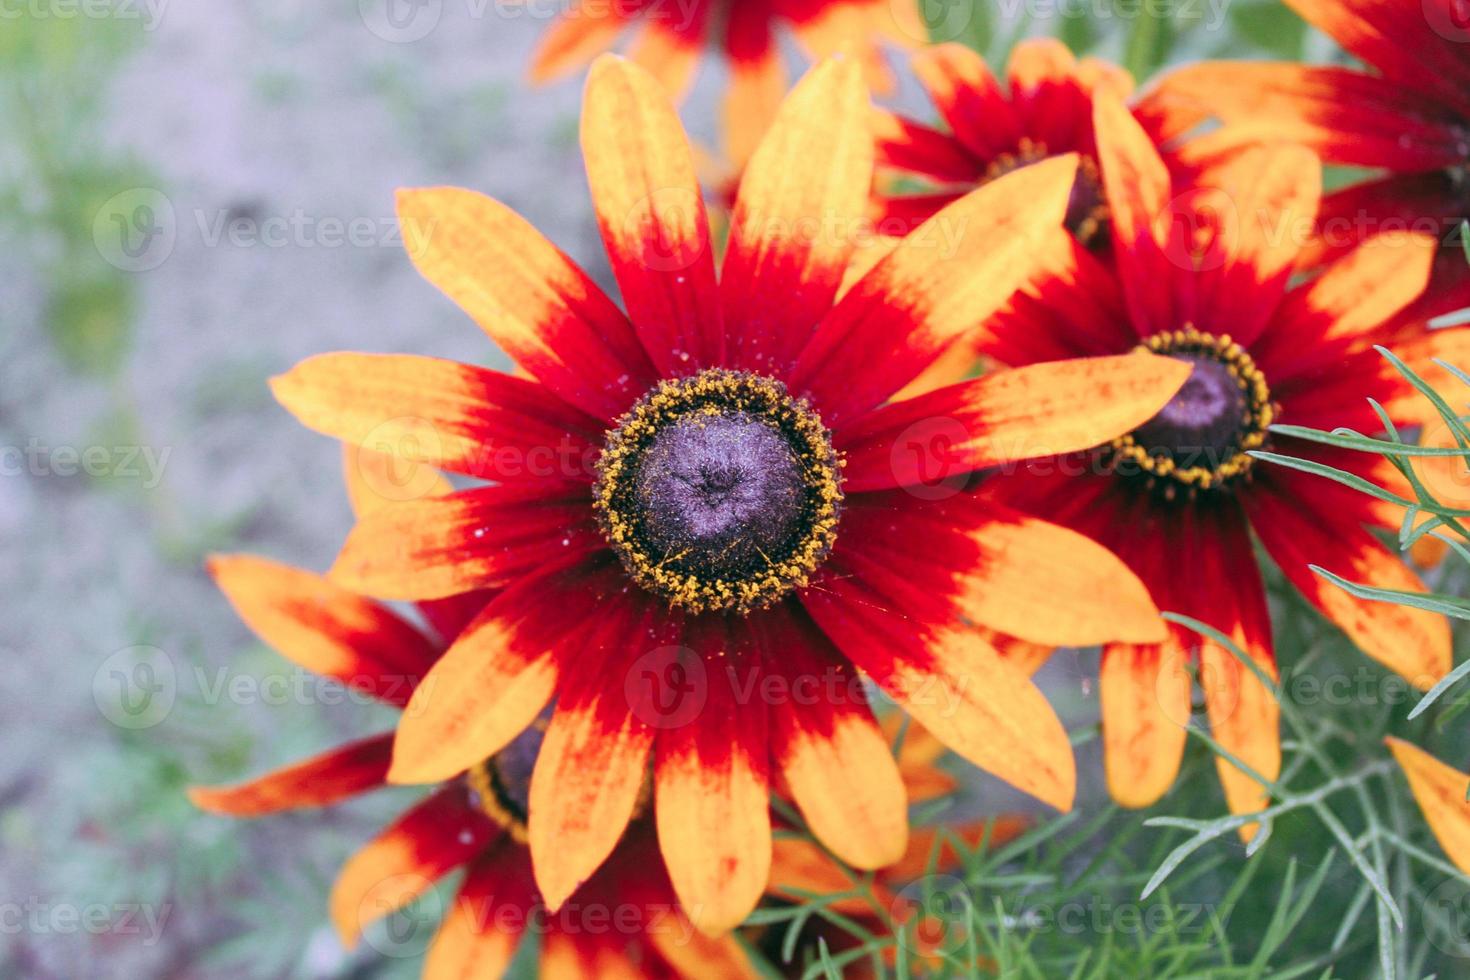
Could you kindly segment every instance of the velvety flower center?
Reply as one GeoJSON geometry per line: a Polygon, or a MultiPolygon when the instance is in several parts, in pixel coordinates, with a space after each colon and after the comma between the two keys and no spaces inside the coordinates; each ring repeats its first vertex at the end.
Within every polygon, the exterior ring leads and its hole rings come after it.
{"type": "Polygon", "coordinates": [[[1250,470],[1252,459],[1247,453],[1262,446],[1275,415],[1266,381],[1247,352],[1227,336],[1206,335],[1190,327],[1149,338],[1143,348],[1190,363],[1193,372],[1179,391],[1154,418],[1113,443],[1117,467],[1122,473],[1139,472],[1172,496],[1180,487],[1193,491],[1221,488],[1250,470]]]}
{"type": "Polygon", "coordinates": [[[543,717],[534,723],[496,754],[470,770],[466,776],[477,805],[516,840],[525,843],[531,777],[543,740],[547,723],[543,717]]]}
{"type": "Polygon", "coordinates": [[[804,582],[825,557],[834,538],[841,496],[838,468],[827,431],[806,405],[791,398],[779,382],[753,374],[715,369],[684,379],[663,382],[630,411],[611,432],[598,466],[597,505],[604,532],[630,574],[644,587],[691,611],[744,611],[765,606],[804,582]]]}

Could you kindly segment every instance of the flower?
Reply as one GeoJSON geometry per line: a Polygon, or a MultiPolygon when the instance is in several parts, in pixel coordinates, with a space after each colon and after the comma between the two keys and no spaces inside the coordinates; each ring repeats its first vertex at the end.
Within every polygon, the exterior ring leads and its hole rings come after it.
{"type": "Polygon", "coordinates": [[[731,74],[724,113],[727,153],[739,169],[751,155],[789,87],[777,43],[778,27],[788,26],[806,53],[816,61],[845,50],[861,58],[870,84],[885,90],[893,83],[878,47],[882,39],[910,48],[926,42],[929,36],[915,0],[615,0],[609,4],[585,0],[575,9],[569,10],[547,33],[534,57],[530,77],[541,82],[575,71],[597,54],[609,50],[626,31],[638,29],[638,37],[629,53],[633,60],[654,74],[668,91],[678,96],[687,89],[708,36],[716,35],[731,74]]]}
{"type": "Polygon", "coordinates": [[[967,196],[939,216],[966,233],[947,250],[917,232],[836,301],[871,183],[870,105],[854,62],[827,61],[797,87],[746,170],[719,279],[687,140],[658,82],[631,63],[606,55],[589,76],[581,135],[594,204],[627,316],[577,267],[502,204],[459,188],[401,192],[398,207],[412,259],[425,277],[459,303],[533,380],[432,358],[338,353],[311,358],[272,382],[277,399],[312,429],[496,484],[383,508],[354,527],[331,574],[340,585],[385,599],[420,600],[503,587],[420,685],[397,731],[390,781],[444,781],[500,751],[556,701],[530,788],[529,841],[539,889],[555,909],[605,860],[639,805],[650,760],[657,836],[679,898],[699,926],[714,935],[741,922],[765,888],[771,852],[767,788],[782,779],[816,835],[849,865],[879,868],[903,854],[907,831],[903,784],[869,712],[859,668],[962,756],[1056,807],[1070,807],[1076,778],[1067,732],[1031,680],[961,622],[961,617],[1040,643],[1158,640],[1164,629],[1141,584],[1111,555],[1082,536],[959,493],[956,481],[977,468],[1099,444],[1153,416],[1189,374],[1177,361],[1134,354],[1040,366],[946,388],[917,401],[882,404],[960,334],[995,310],[1042,261],[1037,243],[1059,227],[1077,163],[1068,157],[1035,165],[967,196]]]}
{"type": "MultiPolygon", "coordinates": [[[[543,969],[550,975],[557,965],[578,964],[587,973],[620,967],[635,976],[676,975],[687,977],[753,975],[743,952],[733,940],[702,937],[676,905],[648,820],[636,820],[605,865],[554,915],[536,891],[525,840],[526,789],[545,726],[532,726],[492,757],[442,785],[392,823],[346,863],[332,888],[329,912],[341,939],[350,948],[370,923],[418,900],[449,874],[461,869],[465,876],[427,954],[424,977],[501,976],[526,932],[541,934],[543,969]]],[[[373,694],[400,709],[446,646],[375,601],[353,594],[306,570],[247,555],[212,557],[208,568],[243,620],[267,643],[302,667],[373,694]]],[[[336,804],[386,786],[393,732],[357,740],[234,787],[192,787],[189,799],[206,811],[238,817],[259,817],[294,809],[336,804]]]]}
{"type": "Polygon", "coordinates": [[[964,45],[948,42],[915,53],[911,64],[948,128],[947,133],[891,112],[879,111],[876,123],[879,165],[939,186],[927,194],[882,193],[876,201],[883,223],[898,220],[915,227],[976,186],[1034,162],[1061,154],[1078,153],[1081,162],[1065,221],[1083,243],[1105,243],[1106,213],[1096,162],[1091,95],[1102,85],[1126,99],[1134,85],[1126,70],[1097,58],[1076,59],[1063,43],[1047,37],[1018,42],[1007,65],[1007,87],[1004,91],[979,54],[964,45]]]}
{"type": "Polygon", "coordinates": [[[1411,791],[1436,839],[1457,868],[1470,876],[1470,804],[1467,800],[1467,793],[1470,789],[1470,776],[1449,766],[1413,744],[1398,738],[1386,737],[1385,741],[1408,781],[1411,791]]]}
{"type": "MultiPolygon", "coordinates": [[[[1031,465],[982,489],[995,500],[1080,530],[1114,550],[1148,585],[1160,608],[1194,617],[1230,637],[1270,677],[1275,668],[1266,596],[1251,544],[1252,532],[1292,584],[1369,655],[1423,688],[1446,674],[1452,657],[1446,620],[1421,610],[1358,600],[1310,572],[1309,561],[1356,580],[1421,591],[1419,580],[1369,533],[1367,525],[1397,527],[1403,513],[1364,494],[1282,467],[1264,467],[1249,453],[1264,450],[1317,461],[1393,487],[1408,486],[1380,457],[1333,449],[1270,432],[1275,423],[1376,432],[1382,424],[1365,399],[1375,398],[1398,424],[1422,424],[1434,412],[1372,347],[1390,336],[1409,365],[1429,372],[1436,355],[1465,363],[1470,337],[1464,329],[1415,332],[1397,318],[1425,288],[1437,243],[1429,236],[1381,236],[1327,267],[1318,278],[1292,286],[1291,272],[1320,195],[1320,166],[1309,150],[1291,146],[1256,147],[1236,154],[1202,177],[1199,187],[1175,189],[1151,140],[1119,100],[1101,95],[1096,104],[1099,157],[1112,216],[1113,262],[1106,265],[1074,242],[1053,275],[1027,287],[981,331],[980,350],[1004,365],[1027,365],[1142,348],[1191,364],[1191,378],[1160,414],[1099,453],[1031,465]]],[[[1113,797],[1126,806],[1148,806],[1169,790],[1180,764],[1190,710],[1189,663],[1197,664],[1214,739],[1263,778],[1275,780],[1280,766],[1278,710],[1268,687],[1220,645],[1175,625],[1164,644],[1112,643],[1103,649],[1100,684],[1107,777],[1113,797]]],[[[1258,810],[1268,797],[1259,783],[1223,757],[1217,763],[1230,808],[1239,814],[1258,810]]]]}
{"type": "Polygon", "coordinates": [[[1239,140],[1295,140],[1315,150],[1326,162],[1380,169],[1386,174],[1325,196],[1317,219],[1318,237],[1301,257],[1310,265],[1341,257],[1367,236],[1380,231],[1424,230],[1449,245],[1440,255],[1432,285],[1418,312],[1425,319],[1470,306],[1470,267],[1453,234],[1470,213],[1470,7],[1464,0],[1423,0],[1422,9],[1396,0],[1286,0],[1289,6],[1376,70],[1376,74],[1347,67],[1206,62],[1179,69],[1161,81],[1154,103],[1179,126],[1213,114],[1228,122],[1239,140]]]}

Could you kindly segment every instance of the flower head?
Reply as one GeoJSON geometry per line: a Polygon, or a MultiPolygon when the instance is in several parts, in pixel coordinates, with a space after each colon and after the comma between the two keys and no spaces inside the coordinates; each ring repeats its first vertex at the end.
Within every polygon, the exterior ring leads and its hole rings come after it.
{"type": "MultiPolygon", "coordinates": [[[[1368,528],[1398,525],[1403,513],[1335,484],[1261,462],[1252,453],[1267,450],[1326,463],[1396,487],[1405,481],[1379,459],[1325,448],[1270,431],[1275,423],[1375,431],[1382,425],[1366,399],[1376,399],[1396,424],[1419,424],[1430,417],[1414,390],[1373,348],[1389,341],[1411,365],[1447,380],[1432,358],[1462,360],[1470,350],[1470,331],[1434,330],[1404,317],[1427,283],[1437,243],[1428,236],[1390,236],[1368,241],[1309,282],[1292,284],[1292,273],[1318,204],[1321,168],[1312,153],[1299,147],[1257,147],[1228,157],[1192,186],[1175,186],[1149,137],[1116,98],[1098,99],[1098,151],[1112,216],[1113,261],[1107,265],[1073,242],[1063,265],[1022,293],[981,332],[980,349],[1002,363],[1020,365],[1141,348],[1187,363],[1191,377],[1162,411],[1100,452],[1028,468],[984,490],[1007,504],[1080,530],[1109,546],[1143,578],[1161,608],[1191,616],[1226,634],[1271,677],[1275,667],[1265,594],[1251,542],[1254,534],[1291,583],[1368,654],[1423,688],[1444,675],[1450,666],[1450,636],[1444,618],[1419,610],[1357,600],[1311,573],[1309,561],[1357,580],[1422,591],[1416,576],[1377,541],[1368,528]]],[[[1169,789],[1179,766],[1190,712],[1189,664],[1197,666],[1215,739],[1261,777],[1275,779],[1280,763],[1276,705],[1267,686],[1220,645],[1176,625],[1164,643],[1113,643],[1102,651],[1101,694],[1108,782],[1115,798],[1128,806],[1150,805],[1169,789]]],[[[1267,799],[1259,782],[1222,758],[1218,766],[1232,810],[1251,813],[1267,799]]]]}
{"type": "Polygon", "coordinates": [[[1066,225],[1085,243],[1100,245],[1106,242],[1106,210],[1097,167],[1092,107],[1093,92],[1102,86],[1125,98],[1131,94],[1134,81],[1124,69],[1095,58],[1077,59],[1059,40],[1042,38],[1018,42],[1011,55],[1004,89],[974,50],[954,42],[929,48],[913,55],[913,67],[949,129],[947,133],[892,113],[880,112],[877,119],[878,164],[937,186],[924,193],[889,193],[878,196],[877,206],[884,220],[901,219],[916,225],[976,186],[1039,160],[1068,153],[1079,154],[1079,169],[1067,211],[1066,225]]]}
{"type": "Polygon", "coordinates": [[[962,199],[936,217],[965,230],[948,252],[911,237],[838,298],[872,181],[870,106],[854,62],[827,61],[796,88],[746,170],[720,277],[687,141],[665,94],[643,70],[609,55],[591,70],[581,131],[592,195],[626,315],[577,267],[502,205],[464,190],[403,191],[399,209],[416,266],[476,319],[534,381],[431,358],[342,354],[312,358],[273,382],[277,397],[306,424],[342,440],[389,445],[402,457],[495,483],[392,506],[359,521],[331,572],[336,582],[387,599],[429,600],[483,588],[501,589],[418,686],[397,732],[390,778],[401,783],[449,780],[506,747],[555,702],[528,791],[528,837],[540,891],[557,908],[608,856],[648,797],[674,887],[700,928],[715,934],[738,924],[762,894],[771,861],[768,786],[781,779],[815,833],[845,862],[870,869],[898,859],[908,839],[903,785],[870,713],[859,669],[964,757],[1058,808],[1070,807],[1076,774],[1066,733],[1038,689],[964,621],[1047,644],[1160,639],[1163,626],[1137,578],[1086,537],[959,492],[972,471],[1105,443],[1154,416],[1189,374],[1176,360],[1136,353],[1038,366],[954,386],[908,402],[884,403],[959,335],[994,312],[1044,261],[1041,247],[1060,226],[1077,163],[1065,157],[1024,169],[962,199]]]}
{"type": "Polygon", "coordinates": [[[1176,127],[1185,127],[1213,115],[1229,124],[1216,142],[1297,142],[1312,149],[1326,162],[1381,170],[1382,175],[1325,196],[1317,218],[1317,234],[1300,258],[1313,265],[1344,256],[1366,237],[1385,232],[1418,232],[1435,236],[1448,246],[1438,258],[1430,288],[1415,312],[1425,319],[1470,306],[1470,272],[1455,234],[1470,212],[1470,25],[1464,0],[1426,0],[1420,8],[1392,0],[1287,0],[1288,5],[1371,67],[1371,71],[1339,66],[1210,62],[1190,65],[1165,77],[1153,99],[1154,107],[1176,127]]]}

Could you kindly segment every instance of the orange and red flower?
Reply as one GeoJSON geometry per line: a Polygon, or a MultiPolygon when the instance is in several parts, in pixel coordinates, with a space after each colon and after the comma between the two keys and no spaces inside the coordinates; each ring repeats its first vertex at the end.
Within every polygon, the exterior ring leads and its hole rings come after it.
{"type": "Polygon", "coordinates": [[[782,780],[817,836],[849,865],[873,869],[899,858],[908,840],[903,785],[863,696],[861,669],[962,756],[1059,808],[1070,807],[1076,773],[1066,731],[1028,676],[962,623],[962,617],[1041,643],[1159,640],[1163,626],[1141,583],[1113,556],[1083,536],[956,491],[954,478],[985,466],[1098,445],[1157,413],[1189,373],[1178,361],[1134,354],[1033,366],[884,405],[957,337],[1000,306],[1044,261],[1038,243],[1060,228],[1077,161],[1065,157],[1026,168],[961,199],[938,217],[967,230],[950,252],[907,240],[837,299],[873,176],[870,106],[855,62],[837,58],[816,69],[791,95],[746,172],[720,277],[684,131],[655,78],[611,55],[591,71],[581,129],[592,196],[627,315],[562,254],[504,206],[466,190],[403,191],[399,211],[417,268],[465,309],[533,380],[425,357],[336,354],[309,359],[273,382],[278,399],[310,427],[352,443],[390,444],[400,456],[496,484],[384,508],[358,522],[331,574],[338,583],[380,598],[422,600],[502,587],[419,686],[397,731],[390,780],[413,783],[445,781],[503,750],[556,701],[530,786],[528,836],[539,890],[555,909],[604,862],[640,804],[651,761],[656,832],[677,894],[700,928],[714,934],[738,924],[761,895],[772,859],[767,787],[782,780]],[[943,440],[949,481],[933,485],[926,448],[943,440]]]}
{"type": "Polygon", "coordinates": [[[655,75],[668,91],[679,97],[688,87],[701,52],[710,37],[717,37],[731,76],[725,108],[726,152],[739,168],[747,161],[790,86],[777,44],[779,28],[789,28],[808,55],[817,61],[844,50],[862,59],[870,85],[886,90],[893,82],[879,47],[884,40],[909,48],[926,42],[929,33],[921,20],[916,0],[610,0],[582,0],[550,29],[536,54],[531,73],[534,80],[546,80],[583,68],[595,55],[611,49],[625,32],[638,31],[628,56],[655,75]]]}
{"type": "Polygon", "coordinates": [[[1009,59],[1004,89],[978,53],[955,42],[924,49],[912,57],[912,68],[935,104],[948,133],[884,110],[877,114],[878,165],[937,186],[923,193],[885,192],[877,196],[878,213],[885,224],[898,219],[913,228],[977,186],[1038,160],[1076,152],[1081,162],[1067,213],[1067,225],[1085,243],[1105,242],[1106,209],[1097,172],[1092,106],[1093,92],[1102,85],[1124,99],[1132,93],[1133,79],[1124,69],[1097,58],[1076,59],[1063,43],[1049,37],[1018,42],[1009,59]]]}
{"type": "MultiPolygon", "coordinates": [[[[1060,459],[987,484],[986,496],[1072,527],[1113,548],[1146,582],[1160,607],[1197,618],[1228,635],[1270,676],[1276,672],[1265,595],[1251,542],[1252,532],[1296,587],[1368,654],[1424,688],[1445,674],[1450,664],[1450,635],[1443,618],[1412,608],[1359,601],[1311,573],[1309,561],[1356,580],[1419,591],[1419,580],[1369,533],[1367,526],[1397,526],[1401,514],[1358,492],[1287,469],[1260,465],[1249,453],[1260,448],[1318,461],[1397,487],[1403,482],[1380,457],[1339,451],[1271,433],[1273,423],[1378,431],[1382,425],[1365,399],[1375,398],[1397,423],[1421,423],[1432,411],[1372,347],[1392,339],[1409,364],[1429,371],[1436,355],[1465,363],[1470,339],[1463,329],[1431,331],[1398,318],[1424,289],[1437,245],[1430,236],[1387,236],[1364,244],[1309,282],[1291,287],[1292,271],[1319,199],[1321,167],[1309,150],[1289,146],[1249,149],[1221,164],[1196,188],[1175,188],[1150,138],[1115,97],[1097,100],[1099,154],[1112,217],[1113,263],[1105,264],[1074,242],[1054,275],[1028,287],[981,332],[980,349],[1003,364],[1022,365],[1143,348],[1190,363],[1192,377],[1161,413],[1099,454],[1060,459]]],[[[1101,693],[1107,773],[1114,798],[1131,807],[1152,804],[1171,786],[1180,762],[1191,705],[1187,664],[1197,663],[1214,738],[1259,775],[1274,780],[1280,765],[1277,708],[1266,686],[1218,645],[1177,626],[1163,644],[1113,643],[1102,651],[1101,693]]],[[[1267,798],[1262,786],[1222,758],[1218,769],[1234,812],[1256,811],[1267,798]]]]}
{"type": "Polygon", "coordinates": [[[1470,306],[1470,271],[1454,234],[1470,213],[1470,4],[1464,0],[1286,0],[1293,9],[1376,70],[1376,74],[1347,67],[1211,62],[1188,66],[1163,79],[1155,103],[1180,124],[1214,114],[1229,123],[1237,141],[1297,141],[1315,150],[1326,162],[1382,169],[1384,176],[1340,190],[1324,198],[1318,217],[1318,237],[1301,257],[1312,264],[1343,256],[1367,236],[1383,231],[1421,230],[1455,246],[1439,256],[1433,285],[1418,313],[1428,318],[1470,306]]]}
{"type": "MultiPolygon", "coordinates": [[[[526,789],[545,726],[532,726],[493,756],[441,786],[402,815],[350,859],[337,878],[330,897],[331,919],[345,945],[354,946],[369,924],[423,897],[443,878],[459,870],[465,875],[430,947],[424,969],[425,980],[461,980],[502,975],[525,934],[540,934],[543,976],[751,977],[755,974],[735,940],[702,937],[677,906],[648,819],[635,820],[607,862],[558,911],[549,910],[536,889],[526,842],[526,789]]],[[[267,643],[301,666],[403,707],[446,646],[378,603],[349,592],[312,573],[252,556],[217,556],[209,569],[244,621],[267,643]]],[[[259,817],[290,810],[339,803],[386,786],[393,736],[391,731],[344,745],[234,787],[193,787],[189,798],[203,810],[238,817],[259,817]]],[[[472,609],[476,596],[457,597],[459,609],[472,609]]],[[[452,624],[441,610],[424,618],[452,624]]]]}

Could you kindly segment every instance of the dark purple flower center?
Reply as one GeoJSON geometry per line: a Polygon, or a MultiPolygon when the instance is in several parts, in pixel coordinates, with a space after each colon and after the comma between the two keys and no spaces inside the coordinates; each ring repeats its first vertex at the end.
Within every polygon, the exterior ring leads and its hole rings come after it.
{"type": "Polygon", "coordinates": [[[1266,379],[1247,352],[1227,336],[1201,333],[1192,327],[1151,336],[1142,347],[1154,353],[1173,357],[1193,365],[1190,378],[1158,414],[1132,432],[1112,442],[1115,466],[1120,474],[1143,476],[1151,486],[1160,486],[1169,498],[1183,488],[1189,492],[1220,489],[1248,472],[1253,461],[1249,453],[1264,446],[1275,413],[1266,379]]]}
{"type": "Polygon", "coordinates": [[[596,504],[604,533],[630,575],[642,586],[691,611],[747,611],[767,605],[804,583],[828,553],[835,536],[841,494],[837,463],[827,430],[804,403],[793,400],[779,382],[750,373],[711,369],[688,378],[665,381],[641,400],[610,433],[597,467],[596,504]]]}
{"type": "Polygon", "coordinates": [[[1134,431],[1133,436],[1137,443],[1153,455],[1172,457],[1178,465],[1217,464],[1234,453],[1244,426],[1248,421],[1246,396],[1237,378],[1223,362],[1204,354],[1180,353],[1173,357],[1193,364],[1192,373],[1181,389],[1155,417],[1134,431]]]}
{"type": "Polygon", "coordinates": [[[800,524],[806,495],[801,463],[793,446],[775,426],[741,411],[728,415],[683,417],[658,431],[641,459],[635,479],[636,497],[644,513],[648,541],[664,554],[682,556],[683,561],[706,577],[744,577],[761,571],[771,553],[781,550],[800,524]]]}

